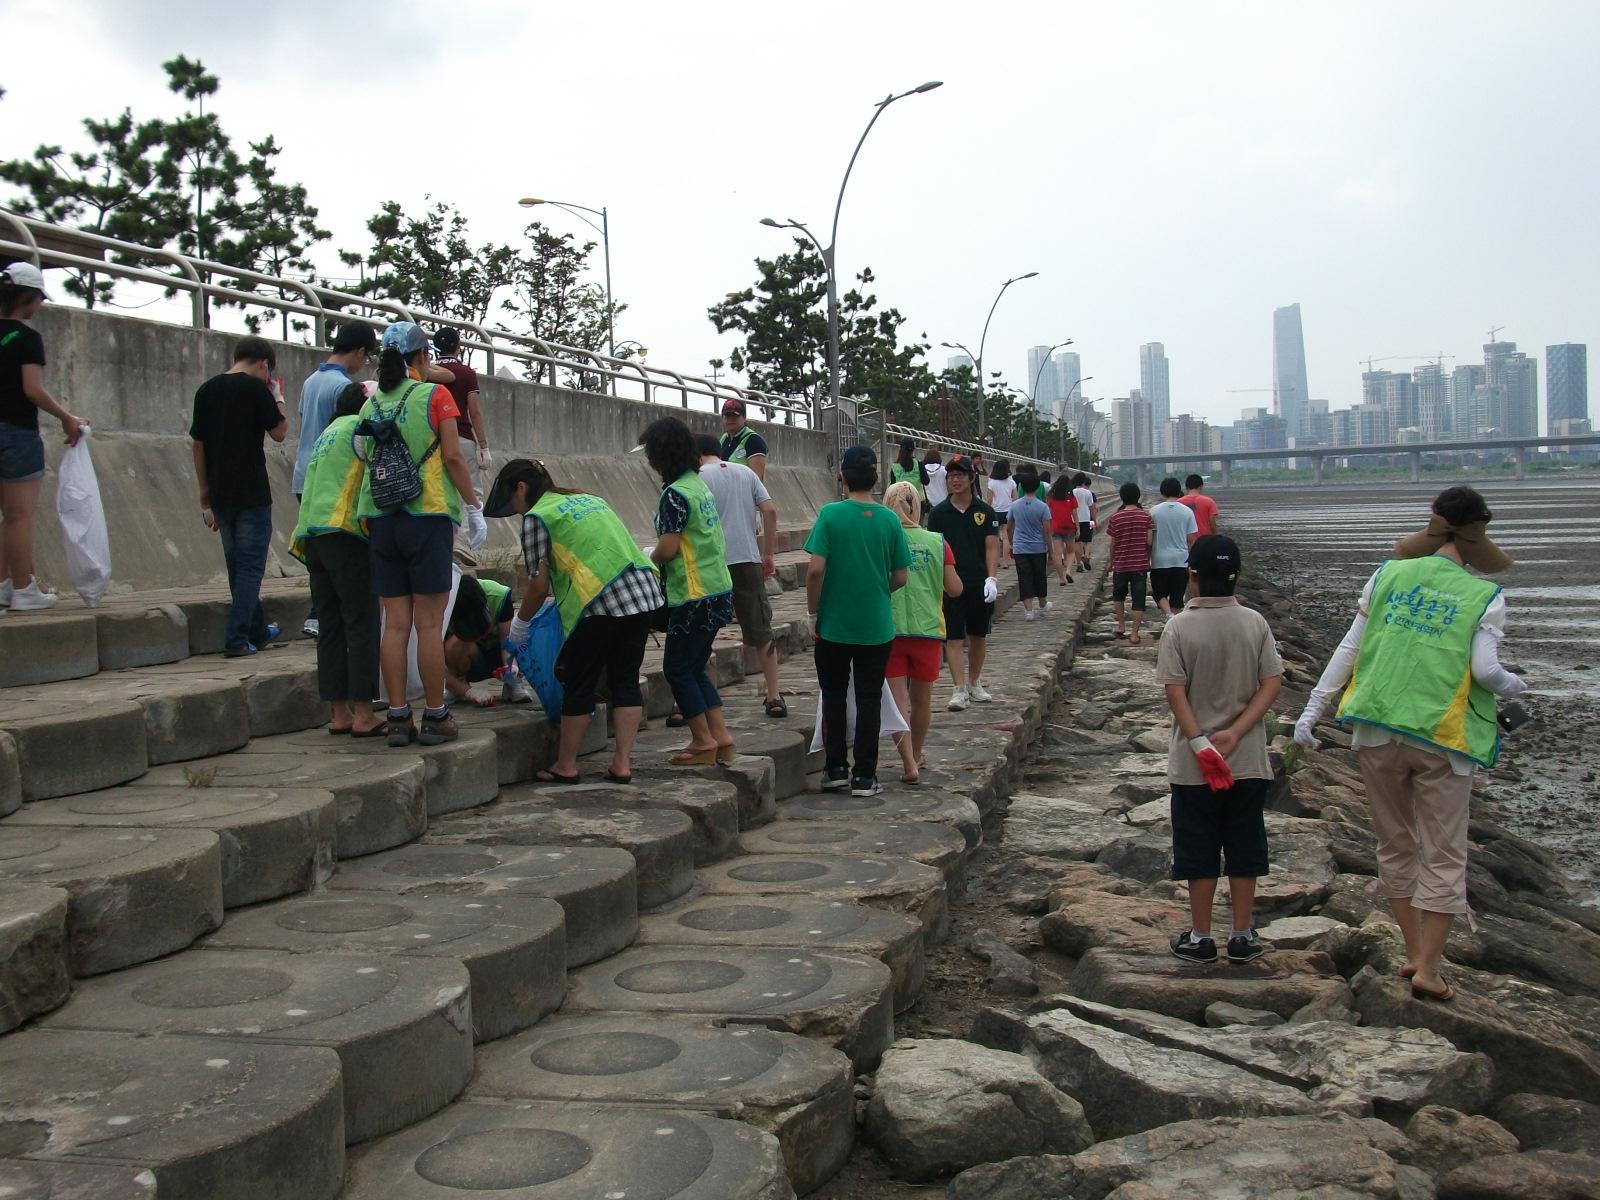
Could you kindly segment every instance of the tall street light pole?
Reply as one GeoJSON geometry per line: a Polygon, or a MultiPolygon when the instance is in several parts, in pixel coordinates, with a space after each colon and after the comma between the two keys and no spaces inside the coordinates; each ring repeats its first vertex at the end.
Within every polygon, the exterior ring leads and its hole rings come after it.
{"type": "Polygon", "coordinates": [[[1044,368],[1048,365],[1053,365],[1053,355],[1058,350],[1075,343],[1070,337],[1063,342],[1050,346],[1036,371],[1028,399],[1031,411],[1031,419],[1033,439],[1032,455],[1037,461],[1039,449],[1038,445],[1039,429],[1037,402],[1037,391],[1044,368]]]}
{"type": "MultiPolygon", "coordinates": [[[[985,443],[987,435],[986,412],[986,383],[983,373],[983,356],[987,335],[992,318],[1001,298],[1012,284],[1038,276],[1038,271],[1031,271],[1022,275],[1008,279],[1001,286],[990,309],[984,325],[975,362],[978,377],[979,393],[979,419],[978,442],[985,443]]],[[[956,348],[956,343],[941,343],[948,348],[956,348]]]]}
{"type": "Polygon", "coordinates": [[[1078,378],[1063,399],[1061,416],[1058,422],[1058,460],[1064,459],[1064,441],[1066,418],[1070,405],[1070,398],[1073,392],[1079,388],[1086,381],[1095,378],[1091,376],[1078,378]]]}
{"type": "Polygon", "coordinates": [[[606,297],[608,352],[610,357],[615,358],[616,344],[614,324],[614,302],[612,290],[609,244],[608,213],[606,206],[598,210],[582,205],[533,197],[524,197],[518,201],[521,206],[529,208],[542,204],[551,205],[568,211],[602,234],[606,297]],[[582,213],[590,213],[600,217],[601,224],[596,226],[594,222],[583,216],[582,213]]]}
{"type": "MultiPolygon", "coordinates": [[[[779,222],[770,217],[763,218],[760,223],[773,228],[793,228],[802,232],[817,248],[823,260],[827,280],[829,397],[833,410],[833,448],[836,463],[840,452],[840,393],[841,385],[839,307],[837,280],[837,232],[844,194],[856,160],[868,135],[878,119],[889,105],[907,96],[929,92],[942,86],[942,81],[930,81],[905,92],[890,95],[875,105],[875,111],[857,142],[848,164],[838,192],[828,246],[824,248],[807,227],[794,220],[779,222]]],[[[813,407],[813,427],[821,426],[821,402],[813,407]]]]}

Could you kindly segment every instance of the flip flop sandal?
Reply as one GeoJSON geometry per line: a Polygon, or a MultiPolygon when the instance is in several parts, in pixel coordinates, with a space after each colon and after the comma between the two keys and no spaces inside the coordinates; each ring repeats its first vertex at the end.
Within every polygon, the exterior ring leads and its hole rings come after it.
{"type": "Polygon", "coordinates": [[[716,752],[716,762],[720,764],[727,764],[732,762],[739,755],[735,746],[719,746],[716,752]]]}
{"type": "Polygon", "coordinates": [[[531,782],[538,785],[551,786],[570,786],[578,784],[581,780],[581,775],[577,773],[570,775],[562,775],[549,770],[540,770],[532,777],[531,782]]]}
{"type": "Polygon", "coordinates": [[[764,709],[766,716],[774,718],[784,718],[789,715],[787,707],[781,698],[773,699],[769,698],[764,701],[764,709]]]}
{"type": "Polygon", "coordinates": [[[352,732],[352,727],[334,727],[330,725],[326,732],[331,736],[339,736],[350,735],[352,732]]]}
{"type": "Polygon", "coordinates": [[[1455,990],[1447,981],[1442,992],[1420,987],[1413,982],[1411,986],[1411,993],[1414,999],[1443,1003],[1451,1002],[1455,997],[1455,990]]]}
{"type": "Polygon", "coordinates": [[[677,767],[706,766],[716,765],[718,758],[718,750],[714,749],[702,751],[680,751],[669,756],[667,760],[669,765],[677,767]]]}
{"type": "Polygon", "coordinates": [[[681,728],[687,724],[687,719],[675,708],[672,713],[668,715],[664,723],[666,728],[681,728]]]}
{"type": "Polygon", "coordinates": [[[609,781],[617,784],[624,785],[631,784],[633,780],[632,774],[624,775],[619,775],[609,768],[604,771],[604,778],[609,781]]]}
{"type": "Polygon", "coordinates": [[[364,731],[352,729],[346,731],[352,739],[368,739],[387,736],[387,724],[381,724],[364,731]]]}

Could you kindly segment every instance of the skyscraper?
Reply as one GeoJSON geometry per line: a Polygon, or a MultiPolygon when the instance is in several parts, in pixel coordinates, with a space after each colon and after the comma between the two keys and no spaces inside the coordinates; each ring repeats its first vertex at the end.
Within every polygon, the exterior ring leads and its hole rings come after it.
{"type": "Polygon", "coordinates": [[[1484,365],[1487,385],[1492,389],[1499,388],[1498,395],[1491,390],[1487,425],[1506,437],[1537,437],[1537,361],[1517,350],[1515,342],[1492,342],[1484,345],[1484,365]]]}
{"type": "Polygon", "coordinates": [[[951,356],[947,359],[946,369],[953,371],[958,370],[964,367],[971,371],[974,367],[974,360],[964,353],[951,356]]]}
{"type": "Polygon", "coordinates": [[[1452,411],[1452,440],[1466,442],[1475,441],[1486,424],[1486,414],[1481,412],[1477,400],[1477,390],[1485,381],[1485,370],[1480,364],[1463,364],[1456,367],[1450,376],[1450,399],[1452,411]]]}
{"type": "Polygon", "coordinates": [[[1027,356],[1028,365],[1027,384],[1033,391],[1034,411],[1045,416],[1053,415],[1060,395],[1058,373],[1055,364],[1049,358],[1051,346],[1036,346],[1029,348],[1027,356]]]}
{"type": "Polygon", "coordinates": [[[1282,419],[1287,438],[1298,438],[1303,435],[1309,395],[1300,308],[1298,303],[1274,310],[1273,319],[1273,376],[1274,412],[1282,419]]]}
{"type": "Polygon", "coordinates": [[[1073,415],[1073,406],[1082,403],[1081,389],[1075,390],[1082,378],[1080,355],[1072,351],[1061,351],[1055,355],[1057,382],[1057,406],[1066,406],[1058,411],[1058,419],[1070,420],[1073,415]]]}
{"type": "Polygon", "coordinates": [[[1143,398],[1150,403],[1153,427],[1164,440],[1167,423],[1170,418],[1170,392],[1169,363],[1162,343],[1152,342],[1140,346],[1139,351],[1141,384],[1139,389],[1143,398]]]}
{"type": "Polygon", "coordinates": [[[1451,439],[1453,410],[1451,400],[1450,379],[1444,374],[1441,361],[1419,365],[1413,369],[1412,387],[1415,398],[1418,427],[1422,441],[1429,442],[1451,439]]]}
{"type": "Polygon", "coordinates": [[[1547,433],[1554,435],[1557,431],[1557,421],[1588,420],[1586,352],[1586,344],[1567,343],[1547,346],[1546,359],[1547,433]]]}
{"type": "Polygon", "coordinates": [[[1417,405],[1412,385],[1412,376],[1385,370],[1362,372],[1363,404],[1385,407],[1389,415],[1389,428],[1395,433],[1402,429],[1418,427],[1417,405]]]}
{"type": "Polygon", "coordinates": [[[1111,415],[1113,456],[1123,458],[1144,456],[1152,453],[1151,404],[1136,391],[1127,398],[1113,399],[1111,415]]]}

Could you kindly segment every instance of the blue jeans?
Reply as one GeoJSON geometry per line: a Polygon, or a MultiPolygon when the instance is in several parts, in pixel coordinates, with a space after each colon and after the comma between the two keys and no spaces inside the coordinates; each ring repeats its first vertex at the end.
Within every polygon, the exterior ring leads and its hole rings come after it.
{"type": "Polygon", "coordinates": [[[722,702],[707,672],[707,668],[717,630],[713,628],[679,633],[669,632],[666,638],[663,665],[664,674],[679,710],[687,718],[697,717],[709,709],[722,707],[722,702]]]}
{"type": "Polygon", "coordinates": [[[212,511],[218,523],[231,594],[231,603],[224,639],[225,649],[242,649],[248,644],[260,647],[269,640],[260,594],[272,533],[271,506],[245,508],[218,507],[212,511]]]}

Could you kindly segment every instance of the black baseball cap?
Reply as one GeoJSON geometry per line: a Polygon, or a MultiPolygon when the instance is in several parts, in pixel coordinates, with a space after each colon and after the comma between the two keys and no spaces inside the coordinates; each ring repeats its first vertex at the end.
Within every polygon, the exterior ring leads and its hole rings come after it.
{"type": "Polygon", "coordinates": [[[461,340],[459,331],[452,327],[445,326],[437,329],[431,339],[434,349],[442,353],[449,354],[453,353],[459,349],[461,340]]]}
{"type": "Polygon", "coordinates": [[[351,322],[339,327],[331,346],[331,352],[337,354],[347,354],[361,349],[369,354],[378,350],[378,335],[372,327],[360,322],[351,322]]]}
{"type": "Polygon", "coordinates": [[[1241,571],[1242,561],[1238,545],[1229,537],[1219,534],[1210,534],[1198,538],[1191,546],[1189,552],[1189,566],[1197,576],[1229,580],[1236,579],[1241,571]]]}
{"type": "Polygon", "coordinates": [[[874,451],[868,446],[855,445],[846,448],[841,455],[840,464],[841,471],[864,466],[877,467],[877,459],[874,451]]]}
{"type": "Polygon", "coordinates": [[[975,468],[970,458],[963,455],[952,455],[945,465],[946,473],[962,473],[970,475],[975,475],[975,468]]]}
{"type": "Polygon", "coordinates": [[[482,511],[485,517],[510,517],[523,515],[514,502],[515,489],[518,483],[541,484],[547,480],[549,474],[538,461],[519,457],[510,461],[501,469],[484,502],[482,511]]]}

